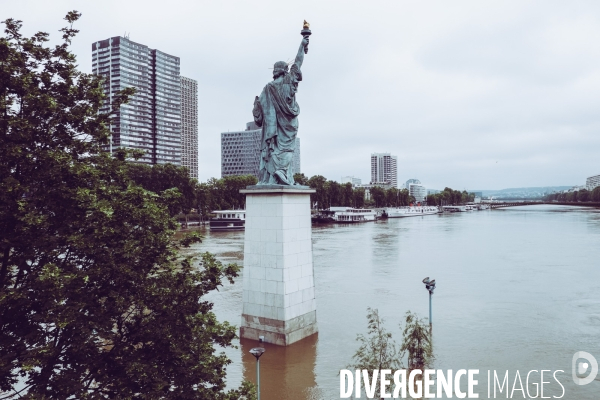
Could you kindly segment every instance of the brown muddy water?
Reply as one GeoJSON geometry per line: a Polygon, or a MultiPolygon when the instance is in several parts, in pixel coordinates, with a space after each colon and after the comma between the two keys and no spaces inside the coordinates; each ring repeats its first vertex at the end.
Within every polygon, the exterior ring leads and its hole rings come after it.
{"type": "MultiPolygon", "coordinates": [[[[600,376],[589,385],[576,386],[571,379],[571,359],[576,351],[587,351],[600,360],[600,210],[591,208],[542,205],[473,212],[385,220],[352,225],[325,225],[313,227],[314,266],[319,334],[287,347],[267,345],[261,360],[261,399],[339,399],[339,370],[348,365],[357,347],[356,334],[366,332],[366,307],[378,308],[397,342],[402,337],[399,325],[408,309],[426,318],[428,314],[428,294],[420,280],[427,276],[437,279],[437,288],[433,298],[433,328],[436,369],[480,369],[478,391],[480,398],[487,398],[487,371],[509,372],[510,386],[517,369],[523,377],[531,370],[564,370],[558,376],[566,391],[565,399],[598,399],[600,391],[600,376]]],[[[243,263],[243,232],[213,232],[202,230],[206,239],[193,250],[214,252],[221,261],[243,263]]],[[[235,283],[209,295],[218,318],[240,326],[242,305],[242,276],[235,283]]],[[[228,368],[228,386],[235,387],[244,379],[255,381],[255,358],[247,352],[258,342],[243,340],[238,348],[225,351],[233,362],[228,368]]],[[[561,395],[562,389],[548,374],[545,379],[554,382],[546,385],[544,396],[561,395]]],[[[524,398],[519,391],[512,398],[524,398]]]]}

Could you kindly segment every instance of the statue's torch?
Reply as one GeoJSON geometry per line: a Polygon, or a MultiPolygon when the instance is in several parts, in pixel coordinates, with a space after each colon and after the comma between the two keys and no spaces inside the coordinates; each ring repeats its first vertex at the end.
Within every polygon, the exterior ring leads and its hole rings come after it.
{"type": "MultiPolygon", "coordinates": [[[[309,30],[310,25],[305,19],[304,21],[303,28],[301,32],[301,34],[304,38],[308,38],[312,33],[310,29],[309,30]]],[[[306,55],[308,51],[308,45],[306,45],[304,51],[306,55]]]]}

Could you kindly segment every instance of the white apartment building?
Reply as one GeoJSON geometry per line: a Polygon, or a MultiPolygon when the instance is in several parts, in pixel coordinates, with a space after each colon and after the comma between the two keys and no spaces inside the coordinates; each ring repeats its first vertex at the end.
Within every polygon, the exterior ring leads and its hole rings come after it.
{"type": "Polygon", "coordinates": [[[388,184],[395,188],[398,188],[397,173],[397,156],[394,156],[389,153],[371,153],[371,184],[388,184]]]}
{"type": "Polygon", "coordinates": [[[409,189],[409,185],[412,184],[421,184],[421,181],[417,179],[408,179],[405,184],[404,187],[405,189],[409,189]]]}
{"type": "Polygon", "coordinates": [[[595,189],[595,188],[600,186],[600,175],[596,175],[594,176],[588,177],[586,180],[586,189],[590,191],[595,189]]]}
{"type": "Polygon", "coordinates": [[[420,184],[410,183],[408,187],[409,195],[410,195],[414,197],[416,202],[418,202],[422,203],[425,201],[427,194],[427,190],[424,186],[420,184]]]}
{"type": "Polygon", "coordinates": [[[350,183],[353,185],[351,186],[356,186],[361,185],[361,180],[360,178],[356,178],[353,176],[344,176],[343,178],[342,176],[340,183],[343,184],[350,183]]]}
{"type": "Polygon", "coordinates": [[[181,166],[181,127],[181,91],[180,58],[132,41],[125,37],[118,36],[92,43],[92,73],[103,77],[102,88],[106,97],[99,111],[103,113],[110,112],[114,92],[133,86],[137,91],[130,99],[129,104],[123,104],[113,117],[110,126],[111,135],[109,144],[105,146],[105,150],[111,153],[119,147],[142,150],[144,154],[137,162],[149,164],[159,164],[170,163],[181,166]]]}

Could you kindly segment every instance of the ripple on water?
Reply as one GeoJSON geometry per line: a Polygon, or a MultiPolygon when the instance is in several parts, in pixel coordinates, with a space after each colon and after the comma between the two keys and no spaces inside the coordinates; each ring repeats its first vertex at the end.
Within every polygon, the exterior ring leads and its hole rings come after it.
{"type": "MultiPolygon", "coordinates": [[[[261,384],[265,399],[304,399],[337,398],[339,394],[339,370],[347,365],[357,347],[356,334],[366,332],[366,307],[377,307],[398,342],[402,334],[398,326],[408,309],[427,317],[429,299],[420,281],[427,275],[439,283],[433,298],[434,341],[437,369],[480,369],[480,397],[486,397],[487,370],[505,370],[560,369],[567,371],[561,379],[570,398],[593,399],[599,385],[575,386],[570,380],[570,365],[573,352],[584,350],[600,357],[600,245],[600,209],[541,205],[488,211],[398,219],[353,225],[324,225],[313,228],[313,246],[319,334],[286,348],[269,347],[261,362],[261,376],[265,383],[261,384]]],[[[220,232],[216,234],[206,231],[204,241],[197,249],[214,252],[222,261],[243,263],[243,232],[220,232]]],[[[219,319],[240,325],[242,284],[239,278],[236,283],[210,295],[219,319]]],[[[227,371],[230,385],[235,386],[244,378],[254,380],[254,361],[245,351],[255,343],[249,342],[226,352],[233,362],[227,371]]]]}

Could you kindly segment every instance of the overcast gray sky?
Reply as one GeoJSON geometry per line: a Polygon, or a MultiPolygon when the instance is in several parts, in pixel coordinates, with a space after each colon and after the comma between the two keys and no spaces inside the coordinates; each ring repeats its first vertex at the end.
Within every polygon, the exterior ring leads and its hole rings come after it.
{"type": "Polygon", "coordinates": [[[585,177],[600,173],[600,5],[598,1],[263,1],[150,1],[0,0],[0,19],[15,18],[23,20],[27,35],[42,29],[58,39],[65,12],[75,9],[84,14],[75,27],[81,31],[72,45],[82,70],[91,73],[91,42],[129,33],[130,39],[181,58],[181,74],[199,81],[200,180],[220,176],[220,132],[243,129],[251,118],[253,99],[270,79],[274,61],[293,59],[301,39],[300,32],[304,18],[311,24],[312,34],[297,98],[301,108],[299,136],[302,142],[302,170],[308,176],[319,174],[336,181],[347,174],[370,180],[370,152],[390,152],[398,157],[398,179],[418,178],[429,188],[496,189],[511,187],[585,184],[585,177]]]}

